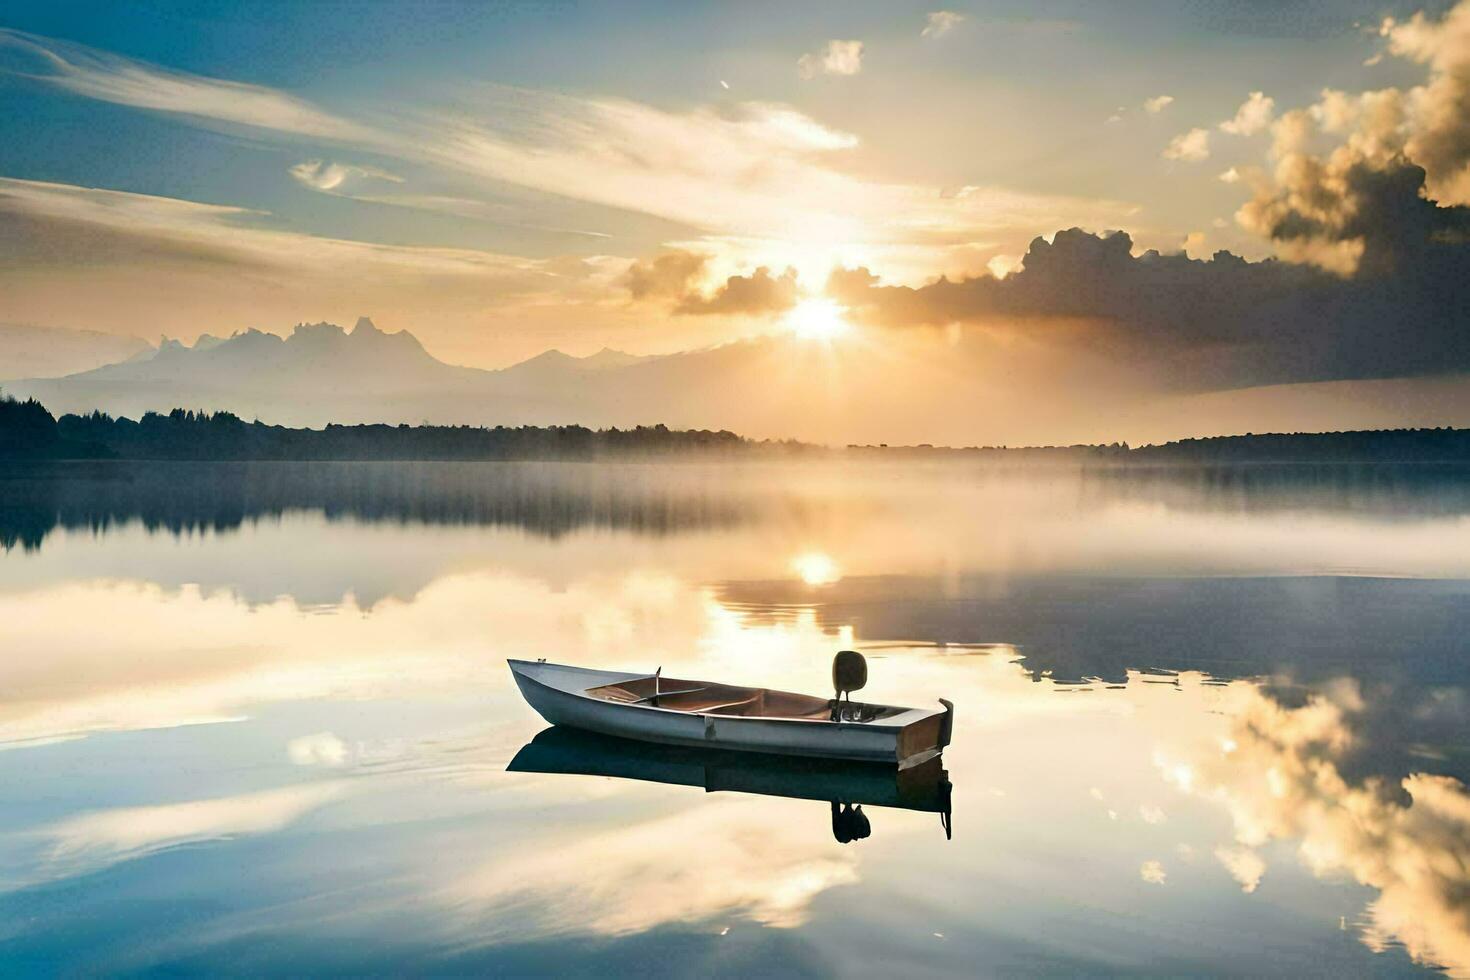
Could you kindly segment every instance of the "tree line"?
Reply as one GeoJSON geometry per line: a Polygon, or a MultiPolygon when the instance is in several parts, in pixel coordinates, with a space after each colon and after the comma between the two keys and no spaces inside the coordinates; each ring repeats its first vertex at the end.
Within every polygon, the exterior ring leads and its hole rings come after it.
{"type": "Polygon", "coordinates": [[[580,425],[495,427],[388,424],[328,425],[322,429],[296,428],[245,421],[228,411],[208,412],[176,409],[166,414],[147,412],[138,421],[101,412],[55,418],[37,401],[0,398],[0,458],[57,459],[339,460],[587,459],[607,455],[738,452],[758,446],[792,448],[792,443],[760,443],[724,430],[672,430],[663,425],[595,430],[580,425]]]}
{"type": "MultiPolygon", "coordinates": [[[[136,421],[99,412],[55,418],[40,402],[0,397],[0,459],[411,460],[582,459],[615,456],[745,452],[758,449],[804,454],[824,454],[823,448],[793,441],[776,442],[749,440],[727,430],[674,430],[662,425],[594,430],[581,425],[496,427],[389,424],[327,425],[324,429],[296,428],[245,421],[232,413],[175,409],[166,414],[149,412],[136,421]]],[[[1470,430],[1444,427],[1311,433],[1255,434],[1190,439],[1133,448],[1126,443],[1045,447],[848,446],[847,453],[878,458],[922,458],[979,459],[1096,464],[1377,463],[1470,463],[1470,430]]]]}

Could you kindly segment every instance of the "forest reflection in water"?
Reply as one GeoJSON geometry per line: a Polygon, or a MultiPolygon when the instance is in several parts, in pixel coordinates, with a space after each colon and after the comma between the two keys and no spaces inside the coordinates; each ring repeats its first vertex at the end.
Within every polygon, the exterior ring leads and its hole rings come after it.
{"type": "Polygon", "coordinates": [[[38,548],[54,530],[101,530],[136,522],[146,529],[177,534],[233,531],[245,524],[297,512],[318,513],[331,520],[520,528],[550,538],[588,527],[657,534],[729,528],[760,521],[811,522],[830,518],[834,507],[849,509],[841,517],[860,516],[874,506],[907,504],[914,493],[961,488],[1000,491],[1022,487],[1063,487],[1076,494],[1073,505],[1084,511],[1129,502],[1214,512],[1346,512],[1393,520],[1470,514],[1470,469],[1448,465],[1357,464],[1319,465],[1012,467],[994,464],[941,463],[924,466],[863,463],[539,463],[195,462],[11,462],[0,462],[0,548],[38,548]]]}
{"type": "Polygon", "coordinates": [[[1020,473],[844,467],[442,465],[222,466],[206,478],[160,477],[25,479],[26,517],[0,507],[13,546],[0,565],[0,785],[0,964],[65,972],[274,970],[552,973],[649,970],[822,975],[906,964],[910,973],[1470,971],[1470,670],[1464,658],[1470,571],[1470,509],[1458,479],[1421,473],[1020,473]],[[837,775],[561,743],[517,698],[502,660],[523,657],[824,692],[833,650],[850,645],[869,654],[873,698],[895,703],[957,702],[955,741],[942,759],[958,829],[947,841],[926,798],[837,775]],[[831,803],[861,805],[871,834],[833,833],[831,803]]]}

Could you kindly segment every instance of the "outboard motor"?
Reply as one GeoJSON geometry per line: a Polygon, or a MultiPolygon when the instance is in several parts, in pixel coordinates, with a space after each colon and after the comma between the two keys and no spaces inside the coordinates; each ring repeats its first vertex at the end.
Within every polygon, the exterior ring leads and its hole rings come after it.
{"type": "Polygon", "coordinates": [[[835,694],[833,705],[832,721],[840,720],[844,714],[841,703],[844,694],[847,694],[847,714],[851,714],[851,692],[862,689],[866,685],[867,671],[865,658],[857,651],[845,650],[838,652],[834,658],[832,671],[835,694]]]}
{"type": "Polygon", "coordinates": [[[845,844],[871,836],[872,831],[869,819],[863,812],[861,806],[838,802],[831,800],[832,830],[835,839],[840,843],[845,844]]]}

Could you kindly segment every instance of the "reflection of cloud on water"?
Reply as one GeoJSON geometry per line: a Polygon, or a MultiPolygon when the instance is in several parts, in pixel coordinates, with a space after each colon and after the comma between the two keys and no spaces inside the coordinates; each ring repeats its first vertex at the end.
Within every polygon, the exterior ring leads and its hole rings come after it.
{"type": "Polygon", "coordinates": [[[108,866],[183,845],[277,831],[342,794],[347,784],[336,781],[298,785],[232,796],[159,805],[108,809],[79,814],[42,829],[39,834],[50,842],[41,861],[41,879],[48,880],[88,873],[108,866]]]}
{"type": "Polygon", "coordinates": [[[1155,859],[1145,860],[1140,867],[1140,878],[1145,882],[1152,884],[1163,885],[1167,879],[1167,873],[1161,862],[1155,859]]]}
{"type": "Polygon", "coordinates": [[[1300,707],[1287,707],[1257,686],[1239,681],[1229,687],[1224,708],[1233,719],[1231,735],[1222,745],[1198,744],[1178,757],[1161,754],[1156,760],[1167,779],[1186,792],[1221,801],[1232,815],[1237,847],[1222,847],[1216,855],[1247,892],[1254,890],[1266,870],[1264,861],[1251,850],[1273,840],[1297,840],[1302,861],[1318,876],[1347,875],[1381,893],[1369,906],[1363,941],[1377,951],[1400,943],[1416,962],[1443,966],[1457,974],[1470,974],[1470,791],[1452,777],[1418,773],[1402,778],[1397,787],[1378,777],[1352,782],[1342,775],[1344,757],[1355,743],[1354,719],[1365,707],[1355,685],[1343,684],[1325,694],[1313,695],[1300,707]]]}
{"type": "Polygon", "coordinates": [[[329,732],[321,732],[298,737],[290,741],[287,746],[287,756],[295,765],[312,766],[341,767],[347,763],[349,755],[349,747],[341,738],[329,732]]]}
{"type": "Polygon", "coordinates": [[[129,581],[75,582],[0,596],[0,648],[17,654],[0,660],[0,746],[36,746],[100,731],[140,730],[239,720],[258,705],[318,698],[458,697],[475,688],[491,692],[511,687],[501,658],[539,656],[586,662],[589,649],[603,662],[625,661],[646,669],[654,657],[692,649],[704,622],[699,596],[678,582],[636,573],[555,590],[535,579],[473,572],[439,579],[410,602],[387,600],[369,612],[350,604],[311,613],[286,599],[254,607],[225,592],[206,593],[190,585],[176,592],[129,581]]]}
{"type": "MultiPolygon", "coordinates": [[[[490,941],[527,927],[539,935],[566,933],[631,934],[667,924],[704,922],[717,916],[739,916],[773,927],[796,927],[806,921],[811,900],[827,889],[859,880],[856,851],[813,847],[811,830],[825,832],[821,819],[791,824],[772,819],[772,800],[710,799],[703,806],[549,847],[524,847],[515,856],[499,857],[458,881],[441,896],[490,941]]],[[[806,817],[809,807],[783,803],[806,817]]]]}
{"type": "MultiPolygon", "coordinates": [[[[726,678],[818,693],[827,688],[832,651],[857,641],[872,656],[870,690],[876,700],[922,705],[941,692],[961,705],[961,746],[987,781],[1009,786],[1016,809],[1054,793],[1072,807],[1099,783],[1086,817],[1129,853],[1119,868],[1144,893],[1186,891],[1207,868],[1221,891],[1272,889],[1263,844],[1294,839],[1315,871],[1351,875],[1382,893],[1370,908],[1369,944],[1404,943],[1420,960],[1469,965],[1465,900],[1470,826],[1465,789],[1454,781],[1419,774],[1399,786],[1358,779],[1352,767],[1364,762],[1365,722],[1385,709],[1346,686],[1292,708],[1244,682],[1218,687],[1197,673],[1160,679],[1131,672],[1119,691],[1057,686],[1027,673],[1004,644],[984,650],[861,644],[862,625],[830,629],[811,607],[765,621],[688,580],[632,563],[615,574],[584,575],[562,589],[533,576],[471,572],[443,576],[408,602],[387,599],[370,611],[348,605],[311,615],[288,600],[253,607],[232,595],[97,579],[0,594],[0,648],[22,653],[0,661],[0,741],[233,718],[264,704],[312,698],[406,700],[489,696],[515,708],[483,715],[499,735],[537,725],[511,689],[500,656],[530,656],[645,670],[663,663],[666,675],[726,678]],[[1191,806],[1164,802],[1148,753],[1156,740],[1180,747],[1158,761],[1172,783],[1202,799],[1220,799],[1235,819],[1236,841],[1193,840],[1198,856],[1170,849],[1196,825],[1191,806]],[[1099,763],[1089,769],[1015,773],[1007,785],[1005,758],[1058,760],[1084,741],[1099,763]]],[[[741,917],[776,926],[802,922],[817,894],[857,878],[859,852],[814,846],[810,823],[788,832],[775,801],[712,800],[685,813],[587,837],[549,836],[545,848],[503,853],[446,895],[437,877],[424,887],[464,916],[458,932],[501,931],[631,933],[663,923],[741,917]]],[[[504,753],[483,751],[486,734],[477,730],[469,754],[441,739],[404,746],[377,744],[371,730],[339,728],[351,741],[321,731],[334,722],[311,720],[272,745],[275,764],[342,765],[359,778],[421,777],[472,789],[502,786],[504,753]]],[[[264,802],[252,819],[163,806],[121,812],[153,829],[131,840],[113,823],[77,823],[56,840],[55,873],[69,874],[191,841],[270,830],[273,810],[264,802]]],[[[618,793],[608,782],[575,780],[557,785],[549,800],[618,793]]],[[[524,783],[501,796],[507,811],[538,790],[524,783]]],[[[1439,693],[1431,715],[1454,715],[1460,697],[1439,693]]]]}

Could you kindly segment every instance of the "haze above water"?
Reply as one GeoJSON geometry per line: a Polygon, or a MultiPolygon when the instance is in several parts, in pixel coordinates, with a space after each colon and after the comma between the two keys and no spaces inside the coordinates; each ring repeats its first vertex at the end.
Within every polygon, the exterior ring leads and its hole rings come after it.
{"type": "Polygon", "coordinates": [[[0,470],[0,971],[664,974],[1406,973],[1435,968],[1470,976],[1470,493],[1463,471],[1369,467],[1117,471],[679,463],[667,464],[73,464],[0,470]],[[953,840],[934,813],[867,806],[871,837],[839,844],[826,803],[600,776],[506,771],[543,725],[516,693],[503,660],[526,657],[826,693],[832,652],[852,645],[870,655],[870,700],[921,705],[943,696],[957,703],[957,730],[943,763],[953,784],[953,840]]]}

